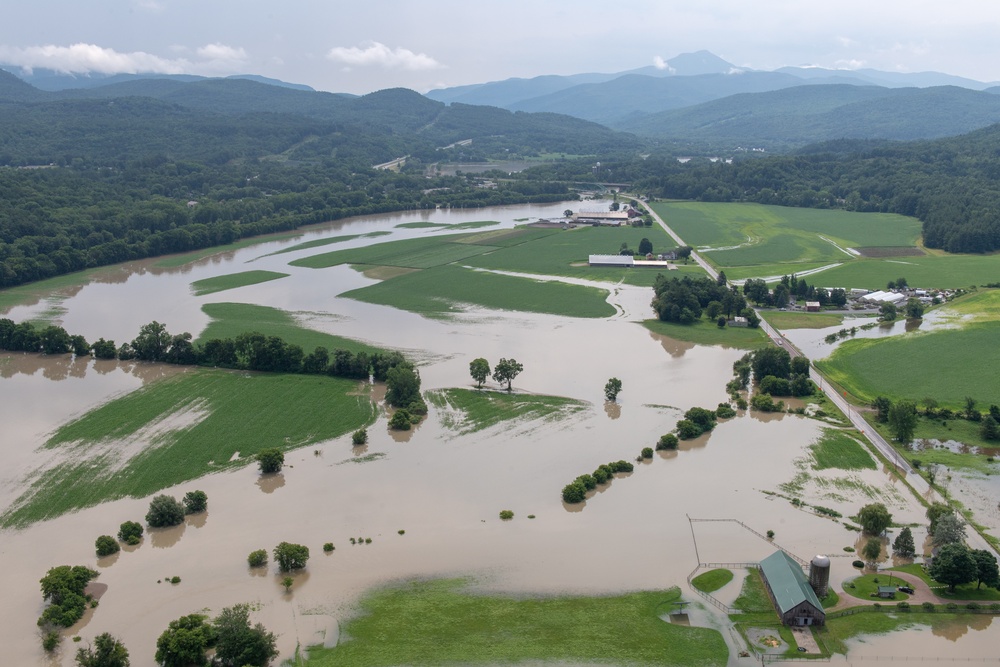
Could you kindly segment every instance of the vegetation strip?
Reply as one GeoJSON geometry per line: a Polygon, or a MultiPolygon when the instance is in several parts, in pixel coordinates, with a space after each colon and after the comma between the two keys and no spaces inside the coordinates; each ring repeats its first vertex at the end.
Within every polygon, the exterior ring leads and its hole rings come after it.
{"type": "Polygon", "coordinates": [[[586,403],[571,398],[456,388],[435,390],[426,392],[426,400],[434,406],[447,411],[441,416],[444,424],[464,435],[478,432],[502,423],[518,420],[563,419],[586,408],[586,403]]]}
{"type": "Polygon", "coordinates": [[[217,292],[262,283],[286,277],[290,274],[260,270],[258,271],[249,271],[223,275],[196,281],[191,284],[195,296],[201,296],[217,292]]]}

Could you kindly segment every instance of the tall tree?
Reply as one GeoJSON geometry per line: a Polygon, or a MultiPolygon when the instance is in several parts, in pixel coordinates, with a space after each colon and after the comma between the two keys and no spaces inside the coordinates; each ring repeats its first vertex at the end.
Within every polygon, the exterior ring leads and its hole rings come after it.
{"type": "Polygon", "coordinates": [[[964,542],[966,535],[966,529],[965,522],[955,513],[953,512],[942,516],[937,520],[936,525],[932,534],[932,540],[935,546],[939,546],[944,545],[964,542]]]}
{"type": "Polygon", "coordinates": [[[897,442],[907,444],[912,440],[918,419],[918,415],[916,406],[911,400],[901,400],[892,404],[888,412],[887,420],[889,428],[893,434],[894,438],[897,442]]]}
{"type": "Polygon", "coordinates": [[[155,658],[158,664],[164,667],[180,667],[201,666],[206,664],[205,652],[214,642],[215,636],[213,627],[209,624],[206,616],[199,614],[190,614],[170,622],[167,629],[157,638],[155,658]]]}
{"type": "Polygon", "coordinates": [[[873,565],[878,561],[881,554],[882,544],[880,539],[876,537],[869,538],[862,549],[862,555],[865,561],[871,565],[873,565]]]}
{"type": "Polygon", "coordinates": [[[858,513],[858,521],[865,532],[871,535],[879,535],[885,531],[891,524],[892,520],[892,516],[883,503],[871,503],[861,508],[858,513]]]}
{"type": "Polygon", "coordinates": [[[136,358],[145,361],[160,361],[164,360],[171,343],[172,338],[164,325],[155,320],[142,326],[138,336],[132,341],[131,346],[136,358]]]}
{"type": "Polygon", "coordinates": [[[116,638],[107,632],[95,637],[93,645],[85,648],[81,647],[77,651],[75,660],[77,667],[130,667],[129,654],[125,646],[116,638]]]}
{"type": "Polygon", "coordinates": [[[261,624],[251,625],[249,618],[250,608],[248,604],[238,604],[232,607],[224,608],[213,621],[216,640],[215,647],[215,662],[223,667],[266,667],[278,654],[276,647],[276,637],[261,624]]]}
{"type": "Polygon", "coordinates": [[[490,375],[490,369],[489,362],[484,358],[478,358],[470,362],[470,373],[472,377],[477,383],[477,388],[481,388],[483,384],[490,375]]]}
{"type": "Polygon", "coordinates": [[[904,527],[897,536],[893,542],[892,547],[894,556],[898,556],[904,558],[912,558],[915,554],[915,546],[910,527],[904,527]]]}
{"type": "Polygon", "coordinates": [[[977,564],[977,590],[985,583],[988,586],[996,588],[1000,585],[1000,570],[995,556],[990,551],[979,549],[970,551],[977,564]]]}
{"type": "Polygon", "coordinates": [[[420,401],[420,380],[419,373],[409,364],[404,363],[396,366],[389,370],[386,377],[386,402],[393,407],[406,407],[416,401],[420,401]]]}
{"type": "Polygon", "coordinates": [[[493,379],[501,385],[505,384],[508,392],[512,391],[512,382],[523,369],[523,365],[512,359],[501,358],[494,368],[493,375],[493,379]]]}
{"type": "Polygon", "coordinates": [[[609,379],[604,388],[606,400],[613,402],[616,401],[618,393],[620,393],[622,386],[620,379],[614,377],[609,379]]]}
{"type": "Polygon", "coordinates": [[[954,592],[957,585],[968,583],[976,580],[978,575],[978,567],[977,562],[970,551],[964,544],[954,543],[941,547],[932,561],[928,572],[932,578],[942,583],[947,584],[949,592],[954,592]]]}

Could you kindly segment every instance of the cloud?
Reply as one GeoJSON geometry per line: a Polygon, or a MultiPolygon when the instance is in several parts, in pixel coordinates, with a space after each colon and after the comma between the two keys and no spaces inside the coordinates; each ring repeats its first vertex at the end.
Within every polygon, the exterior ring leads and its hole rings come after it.
{"type": "Polygon", "coordinates": [[[856,59],[843,59],[835,61],[834,66],[836,69],[853,70],[857,70],[865,67],[866,63],[864,60],[856,59]]]}
{"type": "MultiPolygon", "coordinates": [[[[197,59],[193,60],[183,57],[167,58],[140,51],[123,53],[93,44],[79,43],[68,46],[48,45],[21,48],[17,47],[0,46],[0,62],[18,66],[29,71],[35,68],[45,68],[72,74],[121,74],[154,73],[158,74],[229,73],[248,61],[246,50],[216,43],[206,45],[196,50],[197,59]]],[[[182,47],[170,47],[175,52],[180,53],[188,51],[182,47]]]]}
{"type": "Polygon", "coordinates": [[[666,70],[674,74],[675,70],[660,56],[658,55],[653,57],[653,65],[656,69],[661,70],[666,70]]]}
{"type": "Polygon", "coordinates": [[[401,48],[392,49],[384,44],[377,42],[364,42],[358,47],[334,47],[325,55],[329,59],[349,66],[379,66],[385,69],[402,69],[412,71],[438,69],[444,67],[430,55],[422,53],[415,53],[409,49],[401,48]]]}

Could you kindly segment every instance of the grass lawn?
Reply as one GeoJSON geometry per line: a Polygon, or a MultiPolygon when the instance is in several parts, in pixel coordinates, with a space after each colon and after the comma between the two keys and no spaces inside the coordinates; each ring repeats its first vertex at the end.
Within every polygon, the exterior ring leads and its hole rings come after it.
{"type": "Polygon", "coordinates": [[[890,605],[898,602],[905,601],[909,598],[908,594],[897,591],[893,599],[879,599],[876,594],[879,586],[897,586],[906,584],[900,579],[890,579],[889,575],[881,573],[879,574],[865,574],[844,582],[843,590],[848,596],[864,600],[868,602],[878,602],[885,605],[890,605]]]}
{"type": "Polygon", "coordinates": [[[832,469],[851,470],[868,469],[877,469],[876,463],[865,447],[849,434],[835,429],[825,428],[819,440],[809,446],[814,459],[813,470],[832,469]]]}
{"type": "Polygon", "coordinates": [[[154,266],[161,268],[174,268],[220,253],[233,251],[267,242],[272,242],[295,238],[301,236],[301,232],[289,232],[242,239],[230,244],[203,249],[177,255],[166,256],[156,261],[154,266]]]}
{"type": "Polygon", "coordinates": [[[867,258],[850,261],[841,266],[817,273],[807,277],[808,282],[818,287],[832,287],[877,289],[884,288],[888,282],[904,276],[911,286],[942,289],[963,288],[995,282],[997,278],[997,270],[1000,260],[996,255],[971,255],[929,254],[925,256],[878,259],[867,258]]]}
{"type": "Polygon", "coordinates": [[[288,276],[290,274],[260,270],[253,270],[209,278],[193,282],[191,286],[195,296],[201,296],[230,289],[267,282],[288,276]]]}
{"type": "Polygon", "coordinates": [[[373,422],[377,412],[367,395],[357,395],[358,381],[308,375],[254,374],[217,370],[199,369],[156,382],[109,402],[62,426],[45,445],[55,456],[56,463],[33,478],[30,487],[0,519],[4,527],[19,527],[123,496],[142,497],[172,485],[201,477],[208,473],[248,463],[257,451],[274,446],[286,450],[341,436],[373,422]]]}
{"type": "Polygon", "coordinates": [[[498,274],[451,265],[434,267],[343,293],[342,297],[389,306],[421,314],[443,314],[461,312],[465,303],[498,310],[544,313],[574,317],[599,318],[613,316],[617,310],[606,301],[609,291],[602,289],[498,274]]]}
{"type": "Polygon", "coordinates": [[[563,397],[510,393],[498,391],[453,388],[426,392],[426,399],[436,407],[447,411],[441,418],[445,426],[463,434],[474,433],[511,420],[560,419],[587,408],[586,404],[578,400],[563,397]]]}
{"type": "MultiPolygon", "coordinates": [[[[848,654],[848,640],[861,636],[880,635],[917,626],[934,628],[952,626],[957,622],[967,622],[971,619],[979,618],[944,612],[925,613],[917,611],[889,613],[885,612],[865,612],[827,620],[825,625],[813,628],[814,635],[831,653],[848,654]]],[[[891,608],[896,604],[892,601],[883,601],[889,603],[882,606],[891,608]]]]}
{"type": "Polygon", "coordinates": [[[971,396],[986,406],[1000,402],[1000,384],[996,380],[1000,367],[1000,346],[995,344],[1000,336],[1000,322],[971,324],[961,329],[947,329],[930,332],[916,332],[879,339],[857,339],[844,341],[828,358],[816,361],[817,367],[834,382],[853,395],[858,403],[869,404],[878,396],[886,396],[894,400],[909,399],[919,403],[924,397],[934,397],[942,407],[961,409],[966,396],[971,396]]]}
{"type": "Polygon", "coordinates": [[[286,248],[280,249],[268,255],[275,255],[287,253],[344,242],[360,238],[372,238],[391,234],[391,232],[383,231],[379,231],[366,234],[344,235],[326,238],[322,238],[304,242],[286,248]]]}
{"type": "Polygon", "coordinates": [[[202,305],[202,310],[213,319],[198,337],[196,342],[201,343],[213,339],[234,338],[243,333],[255,331],[268,336],[277,336],[290,343],[299,345],[308,354],[321,345],[329,350],[342,349],[356,353],[362,351],[369,353],[385,351],[362,342],[305,328],[298,324],[290,313],[274,308],[250,304],[234,303],[214,303],[202,305]]]}
{"type": "Polygon", "coordinates": [[[735,577],[731,570],[723,568],[717,568],[700,574],[692,579],[691,583],[694,588],[703,592],[710,593],[719,590],[729,583],[735,577]]]}
{"type": "Polygon", "coordinates": [[[354,667],[375,667],[397,665],[517,664],[542,662],[567,663],[596,662],[625,665],[726,665],[729,650],[717,630],[674,625],[658,617],[671,609],[669,603],[681,599],[678,589],[633,593],[612,597],[575,597],[519,598],[464,593],[462,581],[423,581],[374,591],[361,601],[358,615],[341,625],[343,641],[334,648],[310,647],[308,666],[347,665],[354,667]]]}
{"type": "Polygon", "coordinates": [[[749,568],[743,583],[740,594],[733,603],[734,607],[744,612],[755,613],[772,612],[771,616],[773,617],[774,608],[769,598],[759,569],[755,568],[749,568]]]}
{"type": "Polygon", "coordinates": [[[704,345],[720,345],[726,347],[744,349],[755,349],[766,345],[769,340],[761,328],[726,327],[721,329],[713,322],[701,320],[689,325],[650,319],[643,321],[643,325],[654,333],[678,340],[704,345]]]}
{"type": "Polygon", "coordinates": [[[1000,600],[1000,591],[984,586],[977,588],[976,582],[956,586],[955,593],[949,593],[945,585],[931,578],[922,564],[915,563],[891,568],[891,570],[905,572],[918,577],[930,586],[938,596],[950,600],[964,600],[992,602],[1000,600]]]}
{"type": "Polygon", "coordinates": [[[802,312],[788,312],[764,310],[760,312],[772,326],[779,330],[794,329],[817,329],[842,325],[844,318],[844,314],[820,312],[816,313],[802,312]]]}

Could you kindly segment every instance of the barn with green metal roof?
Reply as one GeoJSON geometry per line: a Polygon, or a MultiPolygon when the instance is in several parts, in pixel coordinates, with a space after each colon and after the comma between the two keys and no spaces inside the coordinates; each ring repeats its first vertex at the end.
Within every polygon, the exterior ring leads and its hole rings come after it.
{"type": "Polygon", "coordinates": [[[781,618],[783,624],[797,626],[825,624],[825,612],[801,565],[785,552],[779,550],[760,562],[760,569],[767,591],[781,618]]]}

